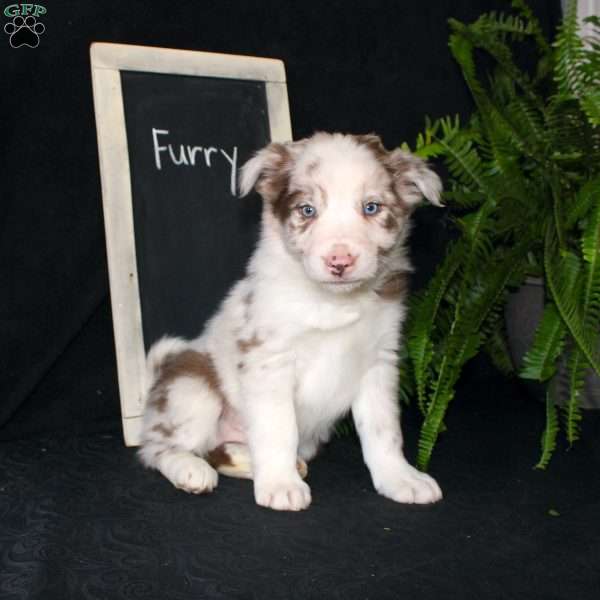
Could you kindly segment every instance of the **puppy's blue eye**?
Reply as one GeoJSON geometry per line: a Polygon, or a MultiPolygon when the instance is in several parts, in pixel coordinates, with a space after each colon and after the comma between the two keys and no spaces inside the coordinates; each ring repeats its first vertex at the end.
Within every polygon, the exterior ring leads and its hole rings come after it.
{"type": "Polygon", "coordinates": [[[303,205],[299,207],[299,208],[301,215],[306,218],[312,218],[316,216],[316,210],[313,206],[309,205],[303,205]]]}
{"type": "Polygon", "coordinates": [[[376,214],[379,210],[380,209],[380,205],[376,202],[367,202],[363,207],[363,213],[368,216],[371,216],[376,214]]]}

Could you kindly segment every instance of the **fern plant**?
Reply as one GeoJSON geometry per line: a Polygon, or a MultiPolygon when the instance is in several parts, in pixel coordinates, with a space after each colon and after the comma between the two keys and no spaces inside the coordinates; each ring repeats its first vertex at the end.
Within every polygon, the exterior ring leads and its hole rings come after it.
{"type": "Polygon", "coordinates": [[[486,13],[470,25],[451,19],[450,51],[459,65],[475,103],[475,112],[463,126],[455,116],[427,122],[412,151],[425,158],[440,157],[450,172],[445,201],[451,207],[458,234],[426,289],[414,297],[407,326],[407,358],[403,367],[412,380],[418,404],[423,414],[417,461],[423,471],[428,465],[464,363],[481,351],[486,351],[504,372],[511,369],[504,333],[503,309],[509,291],[521,285],[527,276],[545,277],[545,307],[532,344],[525,357],[519,376],[543,382],[547,387],[546,426],[542,436],[542,454],[536,466],[544,469],[553,453],[561,421],[569,444],[573,444],[579,437],[580,397],[586,373],[591,369],[600,375],[600,94],[600,19],[591,18],[595,34],[586,41],[580,37],[576,2],[570,2],[552,43],[545,38],[539,23],[523,0],[513,1],[514,14],[486,13]],[[569,380],[568,401],[559,410],[550,385],[560,360],[566,360],[569,380]],[[520,64],[518,50],[524,47],[536,54],[535,68],[526,69],[520,64]],[[482,73],[481,56],[494,66],[482,73]]]}

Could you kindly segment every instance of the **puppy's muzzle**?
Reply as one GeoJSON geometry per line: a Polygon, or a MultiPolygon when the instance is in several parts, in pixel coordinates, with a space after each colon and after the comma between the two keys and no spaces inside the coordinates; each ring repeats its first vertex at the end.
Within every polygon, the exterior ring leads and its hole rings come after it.
{"type": "Polygon", "coordinates": [[[354,268],[358,256],[352,254],[348,246],[344,244],[335,244],[327,255],[323,257],[326,266],[331,274],[337,277],[341,278],[351,272],[354,268]]]}

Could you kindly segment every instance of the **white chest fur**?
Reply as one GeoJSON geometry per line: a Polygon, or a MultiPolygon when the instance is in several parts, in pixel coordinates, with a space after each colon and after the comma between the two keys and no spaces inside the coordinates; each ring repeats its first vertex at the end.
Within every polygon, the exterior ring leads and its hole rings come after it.
{"type": "Polygon", "coordinates": [[[285,384],[294,401],[299,439],[318,437],[325,440],[334,422],[348,411],[359,389],[361,378],[379,358],[383,347],[394,360],[403,308],[398,303],[383,302],[373,291],[338,297],[314,294],[309,290],[249,278],[237,284],[231,295],[199,341],[214,355],[231,405],[242,413],[253,398],[243,392],[245,378],[254,378],[253,386],[268,385],[266,369],[260,369],[264,363],[277,368],[277,363],[287,365],[288,379],[285,384]]]}
{"type": "Polygon", "coordinates": [[[335,420],[347,412],[358,390],[361,378],[374,361],[375,346],[374,341],[373,319],[366,315],[362,315],[356,323],[331,331],[310,331],[298,337],[293,346],[294,356],[295,398],[299,431],[301,436],[305,433],[311,435],[316,428],[325,429],[329,428],[335,420]]]}

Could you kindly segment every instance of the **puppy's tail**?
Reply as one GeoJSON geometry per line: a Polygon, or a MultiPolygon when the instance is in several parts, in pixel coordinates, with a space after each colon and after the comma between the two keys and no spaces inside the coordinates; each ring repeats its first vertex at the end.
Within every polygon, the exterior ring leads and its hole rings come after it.
{"type": "Polygon", "coordinates": [[[147,355],[146,362],[146,378],[145,395],[146,399],[154,383],[160,375],[162,365],[167,356],[178,354],[188,348],[189,344],[184,338],[164,336],[152,345],[147,355]]]}

